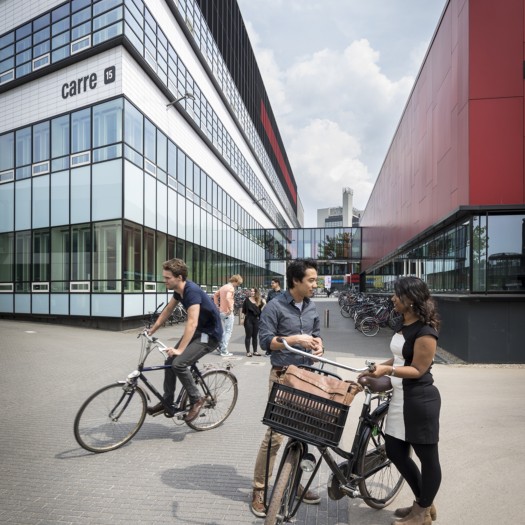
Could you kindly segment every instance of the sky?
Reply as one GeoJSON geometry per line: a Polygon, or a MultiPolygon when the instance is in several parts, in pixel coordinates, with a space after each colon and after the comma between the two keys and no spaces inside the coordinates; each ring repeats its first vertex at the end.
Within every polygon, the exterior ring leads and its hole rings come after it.
{"type": "Polygon", "coordinates": [[[317,227],[317,209],[342,205],[343,187],[353,188],[354,207],[364,209],[382,165],[412,88],[447,0],[238,0],[256,58],[298,187],[298,192],[305,211],[305,227],[317,227]]]}

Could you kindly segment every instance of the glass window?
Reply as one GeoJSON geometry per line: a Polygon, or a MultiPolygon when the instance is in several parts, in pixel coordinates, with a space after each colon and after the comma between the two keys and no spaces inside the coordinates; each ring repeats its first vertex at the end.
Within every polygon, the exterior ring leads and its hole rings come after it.
{"type": "Polygon", "coordinates": [[[51,28],[47,27],[33,34],[33,45],[39,44],[40,43],[50,38],[50,29],[51,28]]]}
{"type": "Polygon", "coordinates": [[[70,235],[69,226],[63,226],[59,228],[52,228],[51,233],[51,292],[58,292],[67,291],[69,287],[68,283],[70,275],[70,235]]]}
{"type": "Polygon", "coordinates": [[[32,217],[32,222],[33,228],[45,227],[49,226],[50,195],[49,180],[49,175],[44,175],[34,179],[33,182],[32,217]]]}
{"type": "MultiPolygon", "coordinates": [[[[70,31],[66,31],[66,32],[59,34],[59,35],[52,38],[52,49],[56,49],[69,43],[70,41],[70,31]]],[[[67,46],[67,49],[69,53],[69,46],[67,46]]]]}
{"type": "Polygon", "coordinates": [[[91,204],[90,191],[91,187],[90,180],[90,167],[87,166],[76,168],[71,170],[71,185],[70,195],[71,202],[70,207],[71,223],[75,223],[86,222],[90,220],[90,212],[91,204]]]}
{"type": "MultiPolygon", "coordinates": [[[[177,169],[177,148],[172,141],[168,141],[168,174],[172,177],[176,179],[177,169]]],[[[0,139],[1,141],[1,136],[0,139]]]]}
{"type": "Polygon", "coordinates": [[[71,37],[72,41],[75,41],[91,33],[91,21],[88,21],[78,26],[73,28],[71,32],[71,37]]]}
{"type": "Polygon", "coordinates": [[[49,122],[47,121],[33,126],[33,163],[37,163],[49,159],[50,147],[50,139],[49,122]]]}
{"type": "Polygon", "coordinates": [[[31,163],[31,128],[27,127],[20,130],[16,131],[16,167],[26,165],[31,163]]]}
{"type": "Polygon", "coordinates": [[[0,172],[10,169],[14,168],[14,133],[10,132],[2,135],[0,135],[0,172]]]}
{"type": "Polygon", "coordinates": [[[177,178],[178,182],[184,185],[186,184],[186,155],[179,148],[177,158],[178,156],[178,161],[177,178]]]}
{"type": "MultiPolygon", "coordinates": [[[[72,26],[75,26],[87,21],[91,19],[91,7],[89,6],[84,9],[77,12],[73,13],[72,18],[72,26]]],[[[86,4],[90,3],[91,0],[87,0],[86,4]]],[[[75,9],[73,6],[73,10],[75,9]]]]}
{"type": "Polygon", "coordinates": [[[94,247],[93,252],[93,279],[99,281],[98,286],[98,291],[115,291],[120,289],[121,269],[121,233],[122,229],[120,220],[119,221],[109,222],[98,223],[94,225],[93,234],[94,247]]]}
{"type": "Polygon", "coordinates": [[[157,130],[157,166],[164,171],[168,170],[167,169],[167,137],[159,130],[157,130]]]}
{"type": "Polygon", "coordinates": [[[32,33],[32,26],[31,22],[30,22],[16,30],[16,39],[18,40],[22,39],[26,37],[32,33]]]}
{"type": "Polygon", "coordinates": [[[91,110],[89,108],[83,110],[71,113],[72,119],[71,128],[72,132],[71,137],[71,153],[76,153],[91,149],[91,110]]]}
{"type": "Polygon", "coordinates": [[[32,44],[32,40],[30,35],[29,37],[23,39],[16,42],[16,52],[18,53],[29,49],[29,53],[32,44]]]}
{"type": "Polygon", "coordinates": [[[15,207],[14,188],[14,184],[9,184],[5,185],[3,183],[0,187],[0,231],[5,232],[14,231],[14,213],[15,207]]]}
{"type": "Polygon", "coordinates": [[[52,12],[52,21],[55,22],[62,19],[68,15],[69,15],[70,11],[70,5],[71,4],[67,3],[66,4],[59,7],[52,12]]]}
{"type": "Polygon", "coordinates": [[[10,44],[14,43],[15,39],[15,34],[14,32],[10,32],[0,37],[0,48],[2,48],[10,44]]]}
{"type": "Polygon", "coordinates": [[[48,282],[50,278],[50,234],[49,230],[45,230],[41,231],[33,231],[33,261],[32,268],[33,272],[32,279],[33,282],[48,282]]]}
{"type": "Polygon", "coordinates": [[[69,171],[59,171],[51,174],[51,226],[69,224],[69,171]]]}
{"type": "Polygon", "coordinates": [[[89,224],[80,224],[78,225],[73,225],[71,229],[71,281],[88,281],[91,277],[91,228],[89,224]]]}
{"type": "Polygon", "coordinates": [[[145,140],[144,153],[145,157],[151,161],[151,162],[156,163],[156,129],[154,125],[147,119],[145,119],[145,140]]]}
{"type": "Polygon", "coordinates": [[[14,233],[5,233],[0,235],[0,282],[13,282],[14,258],[14,233]]]}
{"type": "Polygon", "coordinates": [[[155,264],[155,232],[152,230],[144,228],[144,281],[154,281],[156,273],[155,264]]]}
{"type": "Polygon", "coordinates": [[[64,116],[56,118],[51,121],[51,135],[52,157],[55,158],[67,155],[70,153],[69,146],[70,133],[69,124],[69,115],[64,115],[64,116]]]}
{"type": "Polygon", "coordinates": [[[140,153],[143,153],[143,116],[136,108],[126,101],[125,106],[125,142],[128,144],[140,153]]]}
{"type": "Polygon", "coordinates": [[[15,290],[18,292],[28,292],[30,288],[31,262],[31,232],[29,231],[16,232],[15,243],[15,290]]]}
{"type": "Polygon", "coordinates": [[[125,292],[136,291],[142,291],[142,230],[140,226],[125,222],[123,236],[123,277],[126,281],[124,287],[125,292]]]}
{"type": "Polygon", "coordinates": [[[100,147],[122,141],[122,123],[123,99],[116,99],[93,107],[93,148],[100,147]]]}
{"type": "Polygon", "coordinates": [[[123,15],[123,11],[122,7],[119,7],[98,17],[94,19],[93,24],[93,30],[95,31],[101,28],[109,25],[117,21],[122,19],[123,15]]]}
{"type": "Polygon", "coordinates": [[[122,214],[122,201],[121,197],[122,193],[122,160],[114,160],[107,162],[103,162],[93,165],[92,170],[92,199],[93,203],[92,216],[93,221],[119,218],[122,214]]]}
{"type": "Polygon", "coordinates": [[[70,28],[69,18],[65,18],[53,24],[52,29],[52,33],[51,33],[53,37],[65,31],[70,28]]]}

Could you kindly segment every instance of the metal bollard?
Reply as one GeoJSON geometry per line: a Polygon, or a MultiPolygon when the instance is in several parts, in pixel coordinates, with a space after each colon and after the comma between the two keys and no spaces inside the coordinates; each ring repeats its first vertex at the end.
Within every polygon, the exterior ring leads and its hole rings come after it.
{"type": "Polygon", "coordinates": [[[327,328],[329,327],[329,309],[326,309],[324,313],[324,327],[327,328]]]}

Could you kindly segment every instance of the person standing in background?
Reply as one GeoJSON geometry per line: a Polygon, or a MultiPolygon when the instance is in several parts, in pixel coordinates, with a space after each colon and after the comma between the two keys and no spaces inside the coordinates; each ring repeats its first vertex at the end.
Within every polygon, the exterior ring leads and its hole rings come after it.
{"type": "Polygon", "coordinates": [[[234,322],[234,296],[236,288],[242,284],[243,280],[241,276],[237,274],[230,277],[229,282],[216,291],[213,298],[215,304],[219,310],[224,333],[218,350],[219,354],[224,357],[230,356],[234,355],[228,351],[228,345],[232,334],[234,322]]]}
{"type": "MultiPolygon", "coordinates": [[[[281,289],[280,284],[281,282],[279,278],[273,278],[271,281],[271,289],[268,293],[267,300],[267,304],[271,300],[279,296],[283,293],[281,289]]],[[[270,357],[271,353],[270,351],[266,351],[265,353],[265,357],[270,357]]]]}
{"type": "Polygon", "coordinates": [[[245,345],[247,357],[252,357],[252,355],[258,356],[262,355],[257,350],[257,341],[259,330],[259,319],[263,308],[266,304],[259,291],[257,288],[250,288],[250,295],[245,300],[242,307],[242,313],[244,316],[245,340],[245,345]],[[252,345],[253,353],[250,349],[250,344],[252,345]]]}

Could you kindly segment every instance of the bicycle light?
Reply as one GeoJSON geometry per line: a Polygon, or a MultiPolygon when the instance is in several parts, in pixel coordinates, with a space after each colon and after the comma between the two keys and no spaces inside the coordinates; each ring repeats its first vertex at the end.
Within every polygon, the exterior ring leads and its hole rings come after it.
{"type": "Polygon", "coordinates": [[[306,453],[302,459],[301,458],[300,465],[301,469],[305,472],[311,472],[315,469],[316,463],[316,458],[310,453],[306,453]]]}

